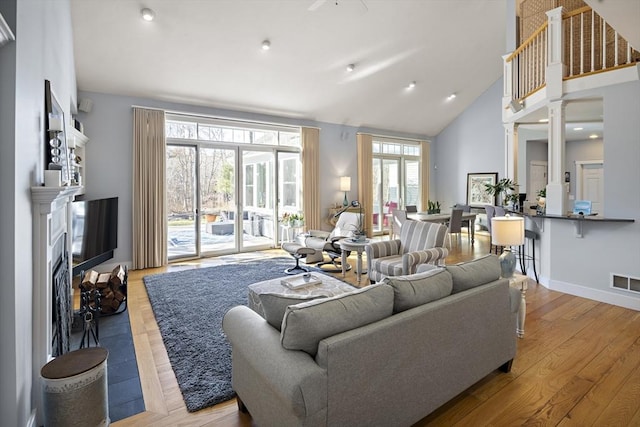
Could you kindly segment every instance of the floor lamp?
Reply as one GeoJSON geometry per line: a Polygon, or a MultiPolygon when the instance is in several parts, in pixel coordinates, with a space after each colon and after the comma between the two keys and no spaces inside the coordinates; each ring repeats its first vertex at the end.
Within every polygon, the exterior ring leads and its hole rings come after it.
{"type": "Polygon", "coordinates": [[[516,263],[516,258],[511,247],[523,245],[525,237],[524,232],[524,217],[514,217],[507,215],[505,216],[492,217],[491,222],[491,241],[493,245],[504,247],[503,252],[499,257],[501,269],[501,278],[511,278],[514,274],[516,263]]]}

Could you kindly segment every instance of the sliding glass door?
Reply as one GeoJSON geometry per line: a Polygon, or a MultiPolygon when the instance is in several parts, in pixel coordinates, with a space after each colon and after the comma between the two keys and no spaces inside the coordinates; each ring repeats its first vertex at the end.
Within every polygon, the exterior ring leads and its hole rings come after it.
{"type": "Polygon", "coordinates": [[[388,229],[391,210],[400,207],[400,159],[374,158],[373,163],[373,180],[374,184],[373,199],[373,228],[374,232],[378,232],[388,229]]]}
{"type": "Polygon", "coordinates": [[[235,218],[237,209],[236,175],[237,149],[199,147],[199,172],[200,216],[200,230],[201,254],[235,251],[237,249],[236,238],[237,230],[235,218]]]}
{"type": "Polygon", "coordinates": [[[286,213],[299,214],[302,207],[301,196],[300,132],[294,128],[199,117],[172,115],[166,121],[167,155],[167,197],[169,210],[168,227],[168,254],[171,259],[216,255],[272,248],[279,245],[283,228],[280,219],[286,213]]]}
{"type": "Polygon", "coordinates": [[[253,150],[242,148],[242,197],[243,203],[241,207],[242,216],[241,223],[241,234],[240,249],[254,250],[274,247],[277,243],[276,229],[277,217],[274,210],[276,194],[275,177],[275,155],[273,150],[253,150]]]}
{"type": "Polygon", "coordinates": [[[169,258],[196,256],[198,252],[196,236],[198,232],[197,227],[196,164],[196,158],[197,154],[195,146],[182,146],[168,145],[166,155],[167,206],[168,216],[168,252],[169,258]]]}
{"type": "Polygon", "coordinates": [[[409,205],[415,205],[419,210],[421,203],[420,197],[421,191],[420,153],[421,147],[418,142],[382,140],[374,140],[373,145],[372,185],[373,201],[372,215],[374,233],[382,233],[388,231],[390,226],[391,210],[396,209],[404,209],[409,205]]]}

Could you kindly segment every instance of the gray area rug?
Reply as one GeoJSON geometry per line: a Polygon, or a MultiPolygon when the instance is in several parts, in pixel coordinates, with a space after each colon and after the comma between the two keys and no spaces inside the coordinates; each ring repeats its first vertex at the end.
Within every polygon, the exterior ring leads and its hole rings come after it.
{"type": "MultiPolygon", "coordinates": [[[[248,305],[247,286],[257,282],[285,276],[283,270],[295,264],[293,258],[283,257],[254,261],[145,276],[143,280],[174,372],[188,410],[192,412],[230,399],[235,396],[231,386],[231,348],[222,329],[222,318],[229,309],[237,305],[248,305]]],[[[315,267],[309,270],[322,271],[315,267]]]]}

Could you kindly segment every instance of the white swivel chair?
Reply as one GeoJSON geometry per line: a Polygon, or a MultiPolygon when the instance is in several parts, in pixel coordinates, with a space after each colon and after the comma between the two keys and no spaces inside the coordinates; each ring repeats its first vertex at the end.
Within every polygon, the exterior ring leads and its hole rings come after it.
{"type": "MultiPolygon", "coordinates": [[[[304,246],[316,250],[315,254],[307,255],[306,263],[319,262],[318,266],[332,264],[333,268],[326,271],[342,271],[341,260],[342,251],[338,243],[342,238],[354,237],[360,222],[360,217],[358,213],[350,212],[344,212],[340,214],[333,230],[329,232],[321,230],[309,230],[309,236],[304,241],[304,246]],[[324,261],[323,253],[327,253],[331,261],[324,261]]],[[[351,266],[346,266],[347,271],[351,266]]]]}

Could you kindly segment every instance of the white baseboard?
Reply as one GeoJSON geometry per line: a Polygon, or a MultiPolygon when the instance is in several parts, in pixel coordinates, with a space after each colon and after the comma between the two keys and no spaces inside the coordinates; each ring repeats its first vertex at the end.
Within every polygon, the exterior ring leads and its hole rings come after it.
{"type": "Polygon", "coordinates": [[[633,310],[640,311],[640,298],[620,294],[616,292],[590,288],[583,286],[556,280],[549,281],[546,277],[544,284],[541,277],[541,284],[552,290],[605,303],[614,305],[633,310]]]}

